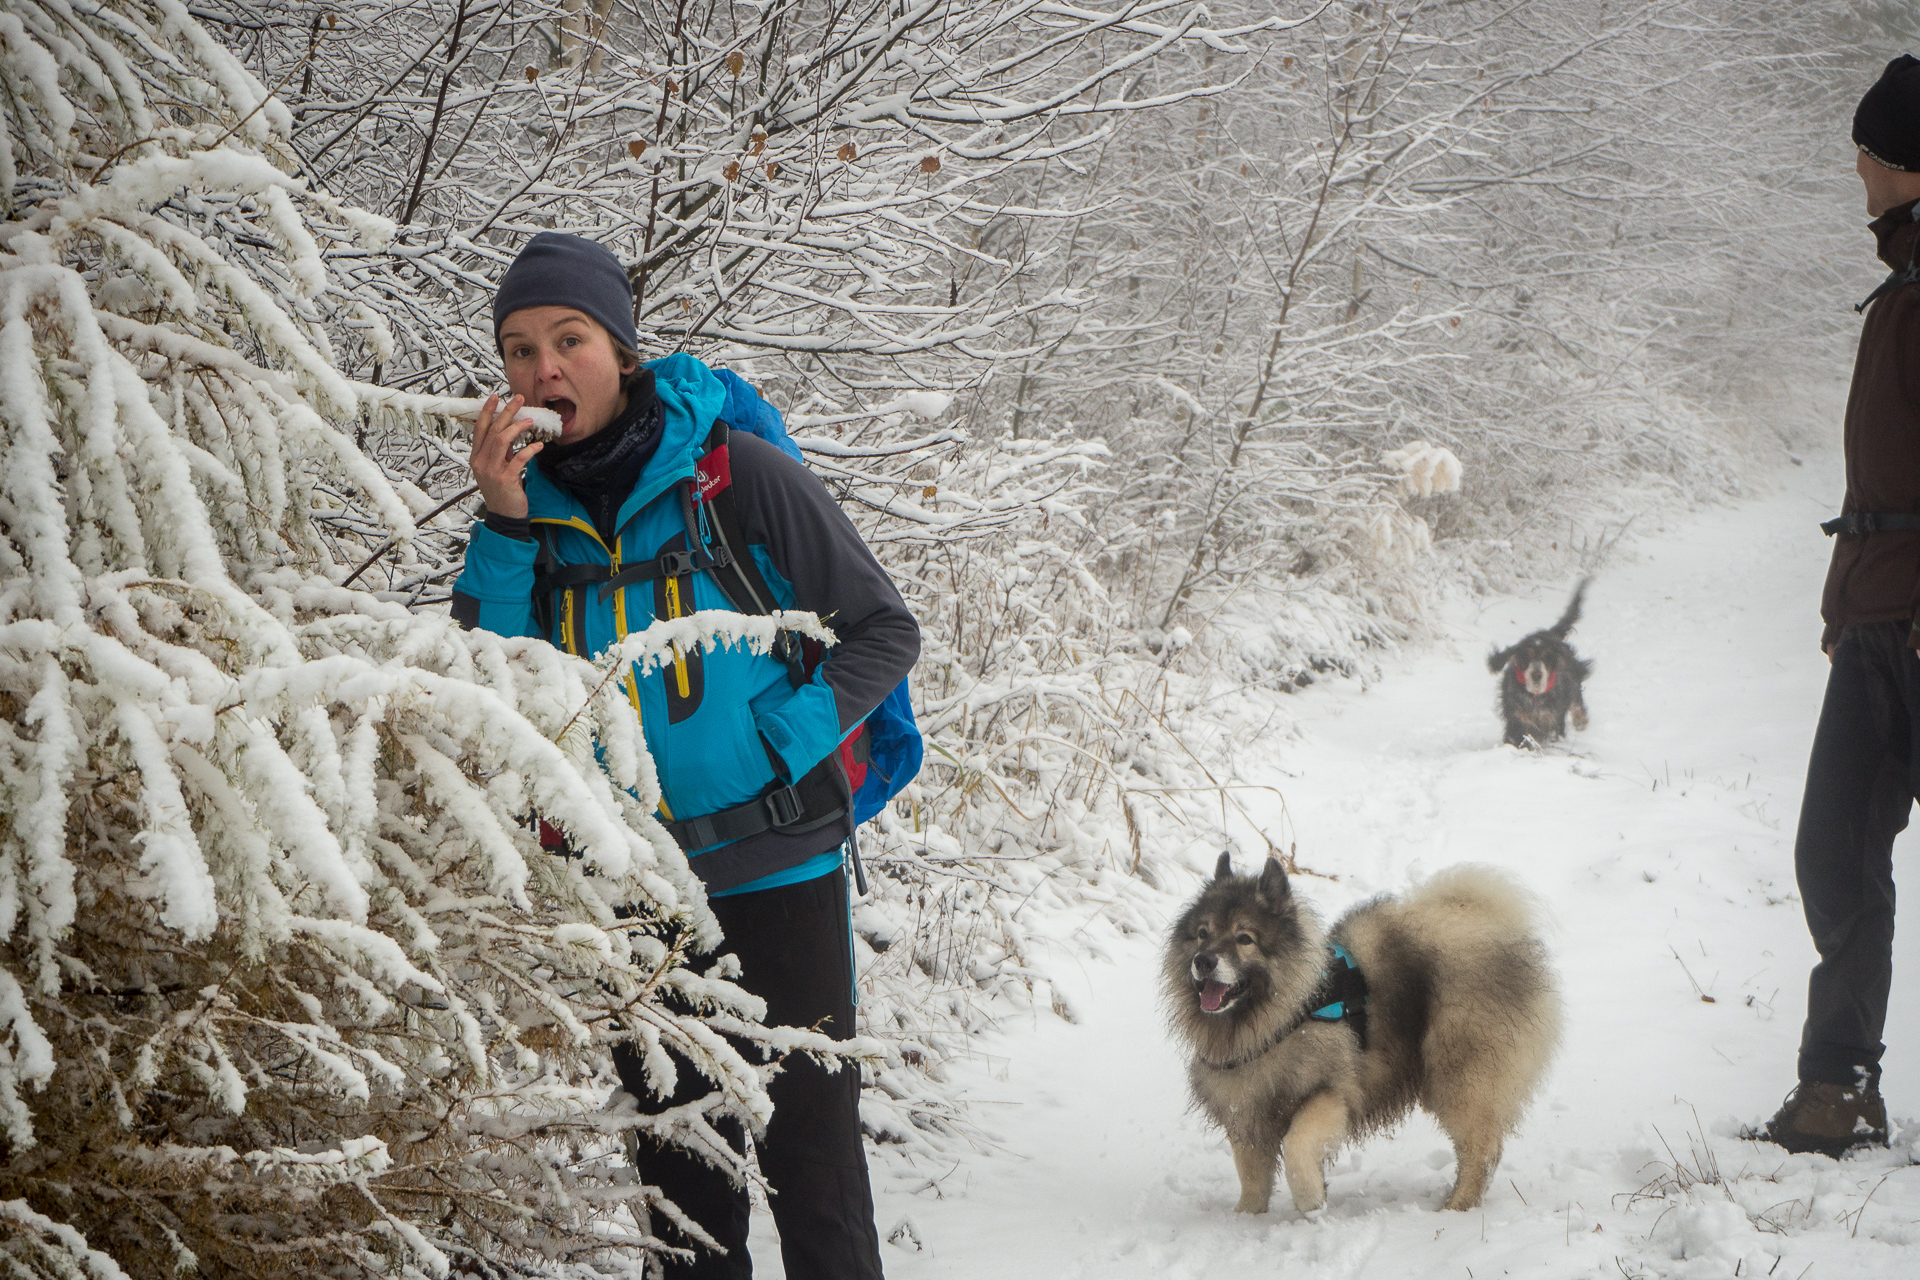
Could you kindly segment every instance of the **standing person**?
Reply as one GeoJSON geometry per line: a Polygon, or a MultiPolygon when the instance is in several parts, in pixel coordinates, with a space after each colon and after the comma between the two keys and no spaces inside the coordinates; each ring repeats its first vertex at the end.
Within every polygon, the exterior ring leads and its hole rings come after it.
{"type": "Polygon", "coordinates": [[[1890,63],[1856,109],[1852,135],[1880,257],[1894,273],[1868,298],[1844,426],[1846,491],[1841,516],[1821,527],[1837,539],[1822,598],[1823,648],[1833,666],[1816,732],[1795,846],[1795,867],[1806,918],[1820,958],[1810,977],[1796,1088],[1764,1128],[1764,1136],[1793,1152],[1816,1151],[1837,1156],[1857,1147],[1887,1144],[1886,1110],[1879,1090],[1883,1032],[1890,988],[1895,901],[1891,849],[1920,790],[1920,483],[1920,222],[1920,61],[1905,55],[1890,63]]]}
{"type": "MultiPolygon", "coordinates": [[[[741,971],[738,984],[766,1001],[769,1024],[820,1028],[840,1040],[853,1036],[853,972],[843,849],[854,822],[838,745],[906,675],[918,655],[918,627],[896,589],[820,481],[800,463],[746,431],[715,435],[722,409],[747,391],[684,354],[641,364],[628,277],[608,249],[576,236],[538,233],[503,275],[492,313],[512,399],[489,398],[478,416],[470,459],[487,511],[475,528],[453,599],[456,619],[504,635],[538,636],[588,657],[657,619],[735,606],[741,592],[828,618],[839,640],[814,671],[738,648],[686,652],[655,674],[627,673],[626,688],[660,775],[663,820],[688,854],[741,971]],[[715,440],[726,445],[737,521],[730,537],[696,462],[715,440]],[[554,409],[563,421],[559,440],[512,451],[522,404],[554,409]]],[[[774,1116],[755,1142],[791,1280],[880,1280],[881,1266],[858,1116],[859,1072],[792,1055],[769,1087],[774,1116]]],[[[668,1265],[669,1277],[749,1277],[747,1192],[688,1153],[643,1149],[640,1172],[727,1249],[723,1256],[679,1238],[670,1223],[654,1224],[666,1239],[696,1249],[695,1261],[668,1265]]],[[[683,1059],[672,1096],[650,1093],[636,1052],[615,1053],[620,1080],[644,1109],[661,1110],[698,1098],[708,1087],[683,1059]]],[[[735,1127],[728,1137],[743,1152],[745,1135],[735,1127]]]]}

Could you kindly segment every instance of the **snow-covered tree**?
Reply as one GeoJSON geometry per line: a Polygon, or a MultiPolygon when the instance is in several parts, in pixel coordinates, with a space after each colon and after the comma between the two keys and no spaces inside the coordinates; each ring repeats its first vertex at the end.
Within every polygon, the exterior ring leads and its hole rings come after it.
{"type": "MultiPolygon", "coordinates": [[[[395,224],[340,200],[301,174],[288,110],[176,0],[9,0],[0,10],[6,144],[0,151],[0,1014],[0,1253],[14,1276],[639,1275],[657,1247],[650,1216],[677,1212],[634,1181],[625,1141],[678,1143],[746,1176],[709,1118],[767,1116],[759,1048],[827,1051],[823,1038],[758,1026],[759,1002],[683,963],[718,934],[684,858],[652,818],[658,784],[612,671],[668,645],[650,632],[598,668],[537,643],[502,640],[343,586],[342,513],[366,513],[366,541],[410,537],[429,500],[361,452],[356,430],[440,438],[459,403],[417,397],[342,375],[336,333],[388,346],[391,330],[339,268],[389,248],[395,224]],[[702,1099],[660,1117],[609,1104],[608,1047],[622,1038],[639,1045],[654,1082],[671,1087],[671,1046],[715,1083],[702,1099]],[[565,830],[575,857],[541,851],[540,819],[565,830]]],[[[701,615],[674,642],[767,644],[775,620],[701,615]]]]}
{"type": "MultiPolygon", "coordinates": [[[[991,377],[1004,361],[1039,349],[1084,297],[1073,289],[1035,288],[1032,256],[1017,242],[981,243],[988,224],[1057,220],[1071,210],[1002,199],[1001,176],[1037,166],[1078,166],[1123,120],[1222,91],[1297,14],[1265,11],[1222,26],[1195,0],[1128,0],[1066,8],[1039,0],[731,4],[720,0],[588,5],[579,0],[352,2],[290,13],[244,0],[209,0],[194,13],[287,101],[295,167],[338,196],[397,218],[403,227],[381,248],[333,255],[342,288],[366,309],[331,330],[339,366],[369,381],[409,390],[473,396],[499,383],[488,308],[497,276],[530,233],[555,226],[600,240],[629,264],[644,355],[684,349],[742,372],[784,409],[794,430],[863,507],[906,516],[869,525],[881,539],[954,525],[906,502],[961,438],[918,429],[919,412],[991,377]],[[1215,49],[1219,65],[1141,93],[1142,71],[1172,49],[1215,49]]],[[[456,509],[360,579],[422,605],[444,600],[457,566],[469,513],[456,509]]],[[[463,456],[415,433],[383,433],[375,426],[357,435],[369,454],[441,502],[467,489],[463,456]]],[[[381,520],[351,502],[322,534],[356,541],[381,520]]],[[[1004,489],[976,495],[1003,528],[1012,509],[1004,489]]]]}

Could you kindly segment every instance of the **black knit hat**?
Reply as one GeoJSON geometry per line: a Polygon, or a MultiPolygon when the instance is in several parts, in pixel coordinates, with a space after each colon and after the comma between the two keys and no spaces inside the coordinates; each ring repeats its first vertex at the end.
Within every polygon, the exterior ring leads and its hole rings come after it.
{"type": "Polygon", "coordinates": [[[1871,159],[1888,168],[1906,172],[1920,171],[1920,59],[1905,54],[1889,62],[1879,80],[1869,89],[1856,108],[1851,136],[1857,147],[1871,159]]]}
{"type": "Polygon", "coordinates": [[[505,319],[514,312],[529,307],[554,305],[575,308],[601,324],[616,342],[629,350],[638,350],[631,285],[617,258],[604,246],[572,234],[542,231],[530,239],[502,277],[492,308],[497,348],[505,319]]]}

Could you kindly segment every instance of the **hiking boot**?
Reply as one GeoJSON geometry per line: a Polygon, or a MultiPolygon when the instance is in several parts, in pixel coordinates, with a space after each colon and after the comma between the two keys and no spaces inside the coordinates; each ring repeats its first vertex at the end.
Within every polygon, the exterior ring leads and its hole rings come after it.
{"type": "Polygon", "coordinates": [[[1803,1080],[1754,1137],[1769,1141],[1792,1153],[1820,1153],[1837,1159],[1854,1149],[1888,1146],[1886,1108],[1876,1085],[1869,1084],[1843,1085],[1803,1080]]]}

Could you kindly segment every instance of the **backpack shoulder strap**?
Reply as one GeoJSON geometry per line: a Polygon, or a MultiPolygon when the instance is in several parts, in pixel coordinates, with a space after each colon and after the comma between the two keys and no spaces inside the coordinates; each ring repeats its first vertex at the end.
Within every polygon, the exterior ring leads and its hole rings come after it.
{"type": "MultiPolygon", "coordinates": [[[[709,434],[695,480],[682,488],[683,516],[688,525],[690,545],[699,545],[706,540],[701,536],[699,515],[704,514],[706,528],[714,544],[713,565],[708,571],[737,612],[762,616],[774,613],[778,602],[753,556],[740,518],[732,479],[729,446],[730,426],[723,420],[717,420],[709,434]],[[699,512],[693,505],[697,493],[699,512]]],[[[772,654],[786,665],[790,683],[797,689],[810,681],[802,642],[783,629],[776,639],[772,654]]]]}
{"type": "MultiPolygon", "coordinates": [[[[736,612],[766,617],[779,603],[747,544],[747,531],[739,520],[739,507],[733,489],[733,459],[728,450],[728,437],[733,431],[723,418],[715,418],[695,478],[680,488],[680,511],[687,525],[687,545],[698,547],[712,538],[710,563],[703,566],[736,612]],[[703,513],[707,519],[707,533],[700,532],[703,513]]],[[[802,642],[784,630],[774,640],[774,655],[787,665],[787,682],[798,690],[809,678],[802,642]]]]}
{"type": "Polygon", "coordinates": [[[740,521],[731,474],[730,427],[724,420],[716,420],[709,434],[692,491],[683,493],[683,510],[696,543],[700,541],[693,503],[696,497],[714,545],[724,550],[725,567],[710,572],[737,612],[763,616],[775,611],[777,601],[750,552],[747,536],[740,521]]]}
{"type": "Polygon", "coordinates": [[[554,591],[563,584],[554,581],[554,575],[563,568],[552,543],[550,527],[544,524],[531,524],[530,528],[537,545],[532,592],[532,609],[536,627],[543,637],[551,638],[555,622],[554,591]]]}
{"type": "MultiPolygon", "coordinates": [[[[1907,266],[1894,271],[1865,299],[1854,307],[1855,313],[1863,313],[1874,302],[1889,292],[1909,284],[1920,283],[1920,238],[1917,238],[1907,266]]],[[[1915,206],[1911,216],[1913,221],[1920,222],[1920,206],[1915,206]]]]}

